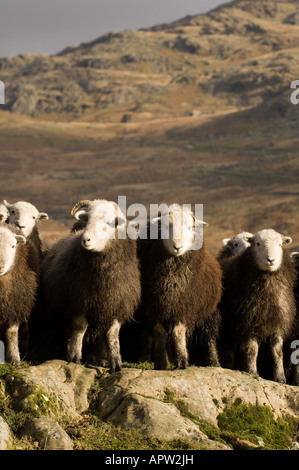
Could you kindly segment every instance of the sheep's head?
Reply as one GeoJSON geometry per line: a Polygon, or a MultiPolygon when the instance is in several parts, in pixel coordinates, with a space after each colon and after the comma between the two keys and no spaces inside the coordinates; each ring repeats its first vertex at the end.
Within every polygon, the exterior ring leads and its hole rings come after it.
{"type": "Polygon", "coordinates": [[[278,270],[281,265],[282,260],[283,256],[283,244],[289,244],[293,241],[289,236],[284,236],[272,229],[266,229],[256,233],[253,237],[249,237],[248,240],[252,248],[257,266],[262,270],[272,272],[278,270]]]}
{"type": "Polygon", "coordinates": [[[12,267],[14,263],[17,246],[20,243],[26,244],[26,239],[21,235],[14,234],[14,233],[3,225],[0,228],[0,276],[2,276],[9,272],[12,267]]]}
{"type": "Polygon", "coordinates": [[[72,215],[77,219],[86,221],[86,225],[83,231],[81,241],[83,247],[87,250],[95,252],[99,252],[107,248],[111,241],[117,237],[121,238],[125,238],[126,234],[126,218],[117,204],[111,201],[101,200],[96,200],[92,201],[82,201],[75,206],[72,211],[72,215]]]}
{"type": "Polygon", "coordinates": [[[231,239],[229,238],[223,239],[223,245],[228,247],[230,250],[232,256],[237,255],[237,256],[243,253],[250,245],[249,241],[248,243],[248,238],[252,237],[254,235],[248,232],[241,232],[241,233],[235,236],[231,239]]]}
{"type": "Polygon", "coordinates": [[[291,255],[290,256],[293,262],[295,263],[296,267],[298,267],[299,269],[299,252],[293,252],[289,254],[291,255]]]}
{"type": "Polygon", "coordinates": [[[3,203],[9,211],[8,223],[12,224],[16,226],[20,229],[20,233],[27,238],[31,233],[37,221],[49,219],[47,213],[40,213],[36,207],[30,203],[22,201],[17,202],[14,204],[10,204],[6,201],[3,201],[3,203]]]}
{"type": "Polygon", "coordinates": [[[155,218],[150,222],[155,223],[160,220],[161,222],[161,233],[167,233],[166,237],[162,236],[165,249],[172,255],[177,257],[181,256],[192,248],[196,234],[196,227],[200,226],[209,226],[206,223],[197,219],[189,208],[172,203],[166,211],[162,212],[161,216],[155,218]]]}
{"type": "Polygon", "coordinates": [[[6,206],[2,203],[0,203],[0,222],[6,222],[9,216],[9,212],[6,206]]]}

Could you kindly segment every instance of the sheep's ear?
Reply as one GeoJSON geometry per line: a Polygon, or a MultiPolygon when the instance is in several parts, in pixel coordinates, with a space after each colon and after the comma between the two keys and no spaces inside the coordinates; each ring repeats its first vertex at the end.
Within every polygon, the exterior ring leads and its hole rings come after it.
{"type": "Polygon", "coordinates": [[[48,220],[49,218],[47,213],[39,213],[37,219],[38,220],[48,220]]]}
{"type": "Polygon", "coordinates": [[[202,220],[195,218],[194,217],[195,222],[195,226],[202,226],[204,229],[204,227],[208,227],[210,225],[202,220]]]}
{"type": "Polygon", "coordinates": [[[292,238],[288,236],[282,236],[283,245],[284,244],[291,244],[292,242],[292,238]]]}
{"type": "Polygon", "coordinates": [[[19,244],[26,244],[26,238],[23,236],[19,235],[15,235],[15,237],[18,245],[19,244]]]}
{"type": "Polygon", "coordinates": [[[5,200],[3,200],[3,204],[8,208],[12,205],[10,204],[5,200]]]}
{"type": "Polygon", "coordinates": [[[159,217],[156,217],[150,220],[150,223],[155,223],[159,221],[160,219],[161,221],[161,216],[157,216],[159,217]]]}
{"type": "Polygon", "coordinates": [[[254,241],[254,237],[252,236],[253,237],[247,236],[245,236],[244,239],[246,241],[251,245],[253,245],[254,241]]]}
{"type": "Polygon", "coordinates": [[[230,238],[226,238],[222,240],[223,245],[226,246],[230,240],[230,238]]]}
{"type": "Polygon", "coordinates": [[[299,260],[299,252],[292,252],[291,254],[290,252],[290,257],[295,260],[299,260]]]}

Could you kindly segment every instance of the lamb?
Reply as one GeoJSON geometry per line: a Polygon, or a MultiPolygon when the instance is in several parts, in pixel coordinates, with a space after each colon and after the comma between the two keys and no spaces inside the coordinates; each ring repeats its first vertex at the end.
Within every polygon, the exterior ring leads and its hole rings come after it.
{"type": "Polygon", "coordinates": [[[249,232],[241,232],[235,236],[231,239],[226,237],[222,242],[224,246],[220,251],[217,257],[218,260],[226,259],[233,256],[237,256],[243,253],[250,245],[247,239],[253,236],[253,234],[249,232]]]}
{"type": "Polygon", "coordinates": [[[2,203],[0,203],[0,221],[1,223],[5,223],[7,220],[9,216],[9,212],[6,206],[2,203]]]}
{"type": "Polygon", "coordinates": [[[6,362],[20,362],[19,339],[19,327],[23,324],[27,324],[35,303],[38,285],[36,274],[30,267],[30,249],[25,237],[17,233],[15,228],[4,224],[0,226],[0,326],[5,338],[5,356],[6,362]]]}
{"type": "Polygon", "coordinates": [[[39,221],[44,220],[48,220],[48,213],[39,212],[37,208],[29,202],[21,201],[11,204],[4,200],[3,204],[7,209],[9,213],[8,217],[7,222],[14,225],[19,228],[21,234],[25,237],[27,241],[31,241],[33,246],[35,247],[40,256],[42,256],[43,249],[42,244],[38,230],[36,224],[39,221]]]}
{"type": "Polygon", "coordinates": [[[220,318],[217,307],[221,297],[222,287],[221,271],[219,264],[209,251],[204,243],[200,249],[192,249],[197,230],[196,226],[208,225],[196,219],[191,211],[185,207],[177,204],[172,204],[167,211],[163,211],[159,218],[151,221],[151,224],[161,223],[160,232],[164,224],[169,224],[169,236],[165,238],[139,240],[139,251],[141,271],[142,293],[142,302],[139,314],[146,328],[152,333],[154,340],[154,369],[167,369],[167,347],[169,343],[168,338],[172,339],[174,354],[174,363],[177,368],[188,368],[188,348],[187,343],[196,328],[202,334],[208,349],[209,365],[219,366],[216,340],[219,330],[219,322],[220,318]]]}
{"type": "Polygon", "coordinates": [[[112,371],[120,370],[122,366],[119,339],[119,332],[122,325],[132,319],[135,311],[139,304],[141,292],[139,264],[137,256],[136,241],[126,237],[126,218],[116,203],[104,200],[94,200],[87,206],[77,204],[72,212],[76,219],[86,221],[85,228],[70,235],[61,240],[48,251],[43,259],[41,271],[41,290],[45,304],[49,310],[50,317],[56,317],[60,322],[65,321],[68,326],[66,346],[66,357],[68,361],[80,362],[82,358],[82,347],[84,337],[88,328],[88,333],[94,342],[101,336],[107,348],[109,365],[112,371]]]}
{"type": "Polygon", "coordinates": [[[273,360],[273,379],[278,382],[285,383],[286,379],[283,363],[283,345],[292,330],[296,312],[295,300],[293,291],[296,277],[295,268],[288,255],[283,249],[283,245],[291,243],[291,238],[280,234],[272,229],[265,229],[248,238],[250,245],[241,255],[227,260],[222,263],[224,274],[224,293],[221,305],[224,326],[226,330],[231,328],[232,338],[236,351],[244,355],[244,371],[254,375],[258,375],[257,360],[261,343],[269,341],[271,353],[273,360]]]}

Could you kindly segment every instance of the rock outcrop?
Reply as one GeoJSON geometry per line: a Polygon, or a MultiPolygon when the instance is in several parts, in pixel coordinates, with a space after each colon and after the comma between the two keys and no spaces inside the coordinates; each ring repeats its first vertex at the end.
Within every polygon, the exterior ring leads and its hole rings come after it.
{"type": "MultiPolygon", "coordinates": [[[[25,438],[33,440],[40,449],[72,449],[75,442],[63,427],[63,422],[80,422],[85,413],[92,413],[104,422],[124,430],[133,429],[146,438],[160,440],[166,442],[181,440],[198,445],[203,449],[224,450],[231,450],[230,443],[206,434],[203,424],[217,430],[219,423],[219,417],[237,402],[250,406],[264,406],[276,418],[287,416],[299,422],[299,387],[280,384],[237,371],[212,367],[191,367],[185,370],[173,370],[161,371],[125,368],[114,374],[103,368],[91,368],[59,360],[51,360],[36,366],[21,367],[12,373],[5,374],[5,393],[9,395],[14,404],[16,411],[24,410],[29,417],[16,432],[19,439],[25,438]]],[[[14,436],[4,419],[0,417],[0,449],[12,448],[14,436]]],[[[235,438],[235,448],[247,446],[253,448],[264,445],[262,438],[257,437],[258,445],[241,438],[235,438]]],[[[299,446],[294,438],[289,447],[295,449],[299,446]]]]}

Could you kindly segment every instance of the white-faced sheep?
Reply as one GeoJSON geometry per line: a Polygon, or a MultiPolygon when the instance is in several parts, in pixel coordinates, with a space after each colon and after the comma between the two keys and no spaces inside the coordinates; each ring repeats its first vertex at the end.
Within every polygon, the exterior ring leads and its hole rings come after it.
{"type": "Polygon", "coordinates": [[[28,322],[35,302],[38,285],[36,274],[30,267],[30,250],[25,238],[17,233],[14,228],[7,225],[0,225],[0,328],[5,338],[5,357],[7,362],[20,362],[19,341],[19,327],[28,322]]]}
{"type": "Polygon", "coordinates": [[[224,292],[221,307],[225,329],[231,329],[231,339],[236,348],[236,354],[242,353],[244,357],[244,370],[251,374],[258,375],[257,361],[260,343],[269,341],[273,363],[273,380],[280,382],[285,382],[285,375],[283,363],[283,343],[289,335],[294,323],[296,309],[293,289],[296,277],[295,268],[288,255],[283,249],[283,245],[291,243],[291,238],[282,235],[271,229],[265,229],[248,238],[250,245],[241,255],[222,262],[224,273],[224,292]]]}
{"type": "Polygon", "coordinates": [[[135,241],[128,238],[126,232],[126,218],[117,204],[104,200],[93,200],[88,206],[78,203],[72,213],[77,219],[86,221],[84,229],[76,232],[61,240],[47,252],[42,263],[42,292],[45,304],[49,310],[50,315],[58,317],[60,322],[65,320],[68,325],[66,356],[68,361],[80,362],[82,355],[82,347],[83,339],[87,329],[92,338],[103,337],[107,348],[109,365],[112,371],[119,370],[122,365],[119,342],[119,333],[121,326],[132,318],[140,300],[141,291],[139,265],[135,241]]]}
{"type": "Polygon", "coordinates": [[[7,208],[4,203],[0,203],[0,221],[1,223],[5,223],[7,220],[9,216],[9,212],[7,208]]]}
{"type": "Polygon", "coordinates": [[[11,204],[4,200],[3,204],[9,212],[7,222],[19,228],[21,234],[26,238],[26,240],[31,242],[41,256],[43,250],[42,248],[42,244],[38,230],[36,224],[39,221],[48,219],[48,215],[46,213],[40,212],[38,210],[34,205],[28,202],[23,201],[19,201],[13,204],[11,204]]]}
{"type": "Polygon", "coordinates": [[[223,242],[223,247],[220,251],[217,257],[218,260],[229,258],[233,256],[237,256],[243,253],[250,245],[247,239],[253,236],[253,234],[249,232],[242,232],[231,238],[227,238],[223,239],[222,244],[223,242]]]}
{"type": "Polygon", "coordinates": [[[165,369],[167,365],[167,344],[169,339],[173,348],[174,358],[174,363],[177,368],[186,368],[188,364],[188,348],[187,343],[196,327],[203,334],[205,343],[208,348],[209,365],[219,366],[216,341],[219,329],[219,322],[220,318],[217,311],[217,306],[220,300],[222,288],[221,272],[218,262],[211,254],[204,243],[201,248],[192,249],[196,234],[196,224],[203,226],[204,222],[195,220],[193,213],[185,207],[177,204],[172,204],[167,211],[162,212],[161,217],[152,223],[160,223],[160,231],[164,224],[169,224],[169,236],[164,238],[140,240],[139,247],[139,253],[141,264],[142,294],[142,302],[139,314],[148,330],[152,332],[154,340],[154,363],[155,369],[165,369]]]}

